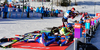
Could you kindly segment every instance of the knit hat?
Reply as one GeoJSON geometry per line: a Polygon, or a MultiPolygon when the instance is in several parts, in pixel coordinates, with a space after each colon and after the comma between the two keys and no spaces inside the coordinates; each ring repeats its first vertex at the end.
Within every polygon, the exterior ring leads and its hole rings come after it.
{"type": "Polygon", "coordinates": [[[72,9],[75,10],[74,6],[72,9]]]}

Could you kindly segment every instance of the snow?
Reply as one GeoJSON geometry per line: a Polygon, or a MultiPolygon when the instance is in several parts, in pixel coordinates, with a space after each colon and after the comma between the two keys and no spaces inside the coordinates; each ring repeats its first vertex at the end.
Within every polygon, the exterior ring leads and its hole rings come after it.
{"type": "Polygon", "coordinates": [[[9,38],[10,37],[15,37],[15,34],[19,34],[22,35],[26,33],[38,30],[42,30],[47,27],[60,26],[62,24],[61,21],[61,17],[57,18],[58,17],[46,17],[48,18],[45,17],[44,19],[36,18],[24,18],[10,19],[11,18],[7,19],[0,19],[0,38],[5,37],[9,38]]]}
{"type": "MultiPolygon", "coordinates": [[[[15,37],[15,34],[21,34],[19,35],[23,34],[22,35],[25,33],[30,32],[37,30],[42,30],[47,27],[59,26],[62,25],[62,20],[61,22],[62,18],[61,17],[57,18],[59,17],[45,17],[44,19],[36,18],[12,18],[4,19],[0,19],[0,38],[5,37],[15,37]]],[[[61,9],[65,11],[69,9],[71,9],[71,7],[75,7],[77,11],[78,10],[80,12],[88,12],[89,14],[100,13],[99,9],[100,7],[100,1],[98,0],[93,1],[95,0],[76,0],[78,5],[76,7],[74,4],[75,0],[72,0],[72,5],[67,7],[68,8],[59,6],[57,7],[58,6],[54,6],[55,9],[61,9]],[[96,5],[94,6],[94,4],[96,1],[96,5]],[[95,13],[94,11],[94,7],[95,7],[95,13]]],[[[100,37],[99,34],[100,36],[99,32],[99,28],[98,31],[96,31],[95,39],[94,37],[91,42],[93,43],[91,44],[93,44],[99,49],[100,49],[100,45],[99,47],[100,42],[99,37],[100,37]]],[[[14,48],[4,49],[0,48],[0,50],[24,50],[26,49],[22,49],[14,48]]],[[[35,4],[34,4],[33,6],[39,6],[35,4]]],[[[49,6],[47,5],[46,5],[47,7],[49,6]]],[[[76,19],[78,19],[77,17],[76,19]]]]}
{"type": "Polygon", "coordinates": [[[0,19],[1,23],[0,21],[0,31],[2,36],[0,38],[4,37],[4,36],[8,37],[12,35],[13,36],[16,34],[23,34],[29,32],[35,31],[36,30],[40,30],[46,27],[49,27],[58,26],[62,24],[61,22],[61,18],[51,17],[53,18],[49,17],[48,18],[44,18],[42,21],[40,18],[31,18],[27,19],[29,18],[21,19],[23,18],[15,19],[0,19]],[[4,35],[5,34],[7,35],[4,35]]]}

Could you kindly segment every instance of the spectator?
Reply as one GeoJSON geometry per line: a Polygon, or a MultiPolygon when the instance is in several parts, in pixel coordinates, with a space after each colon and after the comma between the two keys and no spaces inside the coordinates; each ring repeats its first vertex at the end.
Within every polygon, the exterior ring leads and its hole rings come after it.
{"type": "Polygon", "coordinates": [[[52,18],[53,16],[53,9],[51,9],[51,14],[50,14],[52,18]]]}
{"type": "Polygon", "coordinates": [[[41,7],[38,8],[41,9],[41,7]]]}
{"type": "Polygon", "coordinates": [[[33,12],[33,7],[31,7],[31,12],[33,12]]]}
{"type": "Polygon", "coordinates": [[[3,13],[2,17],[4,18],[4,13],[5,15],[4,10],[4,6],[2,10],[1,10],[3,13]]]}
{"type": "Polygon", "coordinates": [[[24,9],[27,9],[26,5],[25,4],[24,9]]]}
{"type": "Polygon", "coordinates": [[[7,3],[4,7],[4,18],[7,18],[8,8],[7,3]]]}
{"type": "Polygon", "coordinates": [[[45,14],[46,18],[48,14],[48,8],[46,8],[45,14]]]}
{"type": "Polygon", "coordinates": [[[40,12],[42,14],[41,19],[43,19],[44,13],[44,7],[45,6],[41,7],[40,12]]]}
{"type": "Polygon", "coordinates": [[[68,21],[67,22],[68,18],[73,18],[71,19],[75,18],[76,14],[75,16],[76,13],[74,13],[75,9],[75,8],[70,9],[72,10],[67,10],[65,13],[63,19],[62,17],[63,26],[67,25],[68,21]]]}
{"type": "Polygon", "coordinates": [[[48,8],[48,12],[47,16],[50,17],[51,17],[51,14],[49,13],[51,13],[49,9],[48,8]]]}
{"type": "Polygon", "coordinates": [[[27,13],[27,18],[29,18],[29,14],[30,8],[28,4],[26,11],[27,13]]]}
{"type": "Polygon", "coordinates": [[[39,13],[40,12],[39,7],[37,7],[36,12],[39,13]]]}
{"type": "Polygon", "coordinates": [[[16,5],[14,5],[13,8],[16,8],[16,5]]]}
{"type": "Polygon", "coordinates": [[[16,12],[16,5],[14,5],[13,8],[13,12],[16,12]]]}
{"type": "Polygon", "coordinates": [[[55,9],[52,9],[51,15],[52,17],[55,16],[55,9]]]}
{"type": "Polygon", "coordinates": [[[18,8],[20,9],[20,4],[18,4],[18,8]]]}
{"type": "Polygon", "coordinates": [[[59,14],[58,8],[55,12],[55,16],[58,17],[58,12],[59,14]]]}
{"type": "Polygon", "coordinates": [[[12,8],[11,2],[9,5],[9,8],[12,8]]]}
{"type": "Polygon", "coordinates": [[[55,9],[53,9],[53,16],[55,16],[55,9]]]}

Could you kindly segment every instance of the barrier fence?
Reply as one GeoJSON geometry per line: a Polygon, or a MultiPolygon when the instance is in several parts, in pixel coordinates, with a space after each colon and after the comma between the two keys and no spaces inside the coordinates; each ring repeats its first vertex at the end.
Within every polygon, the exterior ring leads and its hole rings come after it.
{"type": "MultiPolygon", "coordinates": [[[[27,12],[25,10],[27,9],[24,9],[24,12],[20,12],[19,13],[18,8],[8,8],[7,18],[26,18],[27,16],[27,12]],[[15,11],[13,10],[16,9],[15,11]]],[[[35,17],[39,17],[39,18],[43,15],[40,13],[36,13],[33,9],[33,12],[31,12],[30,10],[29,15],[30,18],[35,17]]],[[[0,7],[1,11],[0,12],[0,17],[4,18],[2,17],[4,17],[3,7],[0,7]]],[[[63,17],[63,16],[62,12],[61,14],[58,14],[58,17],[63,17]]],[[[51,13],[47,16],[50,17],[51,17],[51,13]]],[[[21,8],[21,10],[22,10],[22,9],[21,8]]]]}
{"type": "MultiPolygon", "coordinates": [[[[27,18],[27,12],[8,12],[7,14],[7,18],[27,18]]],[[[30,18],[37,17],[38,18],[42,16],[41,13],[30,12],[29,15],[30,18]]],[[[3,18],[4,16],[4,12],[0,11],[0,17],[3,18]]]]}
{"type": "MultiPolygon", "coordinates": [[[[83,32],[82,33],[81,35],[81,30],[78,30],[79,31],[74,32],[74,36],[75,40],[74,38],[74,45],[73,43],[74,49],[74,50],[78,50],[77,49],[76,45],[77,47],[77,41],[80,41],[87,44],[91,43],[91,40],[95,34],[95,30],[96,31],[98,26],[100,22],[100,13],[96,13],[96,16],[92,18],[85,20],[84,19],[85,24],[85,28],[83,32]],[[80,39],[84,37],[84,41],[80,40],[80,39]],[[75,35],[76,35],[76,36],[75,37],[75,35]]],[[[86,50],[87,46],[86,47],[85,45],[84,50],[86,50]]],[[[82,27],[78,28],[78,26],[76,25],[78,29],[80,29],[82,27]]],[[[76,31],[76,26],[75,29],[76,31]]],[[[79,26],[80,26],[80,25],[79,24],[79,26]]],[[[81,48],[82,48],[82,47],[81,46],[81,48]]]]}

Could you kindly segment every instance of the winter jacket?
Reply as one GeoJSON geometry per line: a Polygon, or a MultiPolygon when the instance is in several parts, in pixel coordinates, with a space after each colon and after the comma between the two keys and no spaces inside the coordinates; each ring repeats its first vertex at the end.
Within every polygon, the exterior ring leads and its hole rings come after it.
{"type": "Polygon", "coordinates": [[[8,12],[8,6],[5,5],[4,10],[4,12],[8,12]]]}
{"type": "Polygon", "coordinates": [[[44,9],[45,8],[41,7],[40,13],[44,13],[44,9]]]}
{"type": "Polygon", "coordinates": [[[36,12],[40,12],[39,7],[37,7],[36,12]]]}
{"type": "MultiPolygon", "coordinates": [[[[24,6],[24,9],[28,8],[26,6],[24,6]]],[[[29,7],[29,6],[28,7],[29,7]]]]}
{"type": "Polygon", "coordinates": [[[9,8],[12,8],[12,5],[10,3],[9,8]]]}
{"type": "Polygon", "coordinates": [[[12,7],[15,8],[15,6],[12,7]]]}
{"type": "Polygon", "coordinates": [[[26,12],[29,12],[30,10],[29,6],[27,6],[26,12]]]}
{"type": "Polygon", "coordinates": [[[46,14],[48,14],[49,13],[47,9],[46,10],[46,14]]]}
{"type": "Polygon", "coordinates": [[[67,10],[64,15],[64,18],[69,18],[71,15],[70,16],[71,10],[67,10]]]}
{"type": "Polygon", "coordinates": [[[55,13],[54,9],[53,12],[54,13],[55,13]]]}
{"type": "Polygon", "coordinates": [[[59,13],[58,8],[55,12],[55,13],[59,13]]]}

